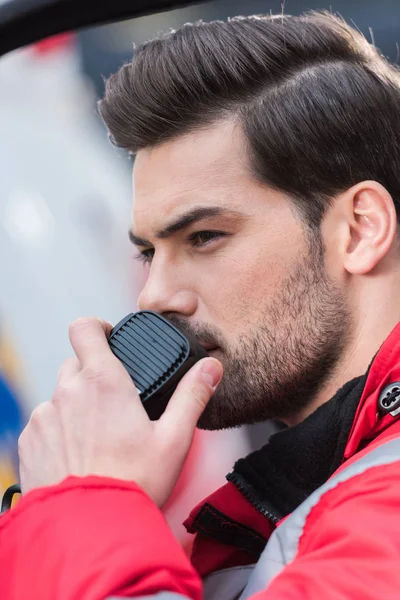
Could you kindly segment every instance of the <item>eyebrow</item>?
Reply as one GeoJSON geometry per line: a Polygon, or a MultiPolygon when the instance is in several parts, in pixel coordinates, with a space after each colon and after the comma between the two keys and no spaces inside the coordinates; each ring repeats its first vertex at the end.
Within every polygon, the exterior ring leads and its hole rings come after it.
{"type": "MultiPolygon", "coordinates": [[[[173,221],[164,228],[158,231],[155,235],[156,239],[166,239],[185,229],[194,223],[206,218],[229,214],[238,217],[243,217],[244,215],[237,211],[219,206],[209,206],[205,207],[198,207],[190,210],[173,221]]],[[[132,243],[138,246],[152,246],[151,242],[143,238],[139,237],[131,230],[129,230],[129,238],[132,243]]]]}

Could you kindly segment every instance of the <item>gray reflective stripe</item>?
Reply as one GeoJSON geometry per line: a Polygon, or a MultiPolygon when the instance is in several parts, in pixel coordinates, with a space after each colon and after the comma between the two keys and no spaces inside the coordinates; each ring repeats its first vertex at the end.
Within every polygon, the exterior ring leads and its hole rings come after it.
{"type": "MultiPolygon", "coordinates": [[[[203,580],[203,598],[206,600],[237,600],[244,589],[249,579],[250,574],[254,569],[255,565],[247,565],[242,567],[235,567],[222,570],[211,574],[203,580]]],[[[142,596],[134,600],[189,600],[184,596],[169,592],[162,592],[155,595],[149,596],[142,596]]],[[[105,600],[121,600],[116,597],[112,597],[105,600]]]]}
{"type": "Polygon", "coordinates": [[[254,563],[253,565],[240,566],[226,569],[212,573],[203,580],[203,598],[206,600],[237,600],[237,599],[245,588],[248,582],[249,578],[255,567],[254,563]]]}
{"type": "Polygon", "coordinates": [[[330,491],[340,484],[374,467],[393,463],[400,460],[400,438],[397,438],[378,447],[350,465],[328,481],[314,492],[274,531],[269,540],[240,599],[245,600],[256,593],[266,588],[274,577],[290,562],[294,559],[297,553],[299,541],[304,529],[306,521],[311,511],[318,503],[323,495],[330,491]]]}

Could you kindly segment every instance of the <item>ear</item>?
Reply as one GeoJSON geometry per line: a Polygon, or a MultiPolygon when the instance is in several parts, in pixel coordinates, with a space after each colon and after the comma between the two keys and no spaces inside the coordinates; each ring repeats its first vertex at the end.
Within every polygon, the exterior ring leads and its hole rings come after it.
{"type": "Polygon", "coordinates": [[[345,192],[342,197],[346,207],[345,211],[347,224],[346,228],[347,236],[344,260],[344,267],[350,274],[365,274],[370,272],[388,253],[397,235],[397,218],[396,211],[392,197],[382,185],[375,181],[363,181],[345,192]]]}

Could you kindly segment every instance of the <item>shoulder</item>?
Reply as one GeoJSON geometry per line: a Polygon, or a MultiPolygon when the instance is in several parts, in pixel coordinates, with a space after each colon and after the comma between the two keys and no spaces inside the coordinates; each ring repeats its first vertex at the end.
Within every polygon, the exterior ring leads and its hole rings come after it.
{"type": "MultiPolygon", "coordinates": [[[[368,531],[372,535],[400,536],[400,523],[398,517],[398,511],[400,495],[400,422],[396,422],[366,447],[343,464],[326,483],[317,492],[316,502],[312,502],[305,517],[303,534],[299,546],[299,553],[312,546],[329,543],[338,534],[359,539],[368,531]]],[[[400,551],[400,537],[398,543],[400,551]]]]}

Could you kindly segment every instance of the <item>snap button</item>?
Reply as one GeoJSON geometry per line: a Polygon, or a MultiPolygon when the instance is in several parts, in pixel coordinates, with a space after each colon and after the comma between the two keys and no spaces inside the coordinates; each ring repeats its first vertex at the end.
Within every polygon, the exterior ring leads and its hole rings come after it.
{"type": "Polygon", "coordinates": [[[397,416],[400,412],[400,382],[394,382],[384,388],[379,397],[378,401],[380,413],[384,415],[389,414],[392,416],[397,416]]]}

